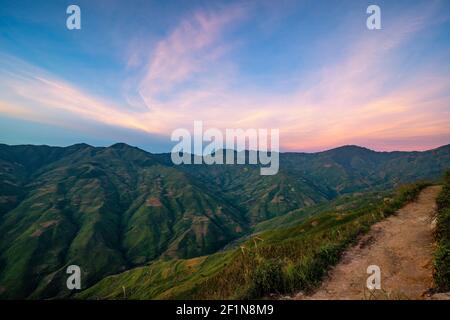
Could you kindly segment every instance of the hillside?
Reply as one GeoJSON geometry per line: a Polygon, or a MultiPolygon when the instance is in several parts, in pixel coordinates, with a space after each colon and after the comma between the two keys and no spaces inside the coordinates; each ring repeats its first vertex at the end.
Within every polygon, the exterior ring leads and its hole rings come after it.
{"type": "MultiPolygon", "coordinates": [[[[83,267],[83,287],[88,287],[109,275],[155,262],[151,266],[166,264],[181,272],[174,275],[177,279],[182,276],[185,267],[204,266],[208,271],[215,270],[215,264],[233,257],[236,253],[224,252],[196,260],[178,260],[203,256],[214,253],[239,239],[244,239],[254,232],[293,227],[307,217],[326,211],[327,205],[339,200],[343,206],[353,194],[371,192],[374,198],[402,183],[425,179],[437,179],[450,165],[449,145],[427,152],[397,152],[381,153],[354,146],[343,147],[315,154],[293,153],[280,153],[280,172],[274,176],[259,176],[259,167],[249,165],[221,166],[192,165],[176,166],[170,164],[170,154],[152,154],[125,144],[116,144],[106,149],[80,144],[64,148],[43,146],[14,146],[0,145],[0,298],[48,298],[70,294],[65,289],[65,268],[72,263],[83,267]]],[[[194,277],[202,277],[202,271],[191,273],[194,277]]]]}
{"type": "Polygon", "coordinates": [[[434,245],[432,222],[435,214],[437,196],[442,186],[430,186],[423,190],[416,201],[410,203],[398,210],[396,214],[373,225],[368,233],[359,239],[358,243],[345,252],[341,260],[329,273],[328,277],[313,295],[297,294],[296,299],[335,300],[388,299],[408,299],[417,300],[427,298],[433,286],[433,265],[432,261],[434,245]],[[365,270],[368,266],[376,264],[381,270],[381,290],[369,291],[364,285],[368,276],[365,270]]]}
{"type": "Polygon", "coordinates": [[[318,285],[329,268],[339,260],[342,252],[368,230],[372,224],[392,214],[406,203],[416,198],[426,184],[414,184],[401,188],[393,194],[370,194],[356,195],[347,207],[336,201],[332,201],[309,218],[297,222],[295,226],[273,230],[251,235],[237,247],[211,255],[185,260],[158,260],[144,267],[133,269],[117,275],[107,277],[92,287],[78,294],[75,298],[84,299],[251,299],[272,295],[287,294],[300,290],[309,292],[318,285]]]}

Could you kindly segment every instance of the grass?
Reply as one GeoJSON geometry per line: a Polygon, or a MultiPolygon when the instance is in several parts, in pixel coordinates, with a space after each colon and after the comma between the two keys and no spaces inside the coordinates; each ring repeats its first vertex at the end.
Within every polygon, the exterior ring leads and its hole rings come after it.
{"type": "Polygon", "coordinates": [[[330,212],[312,217],[299,225],[291,228],[266,232],[259,235],[260,241],[259,246],[251,240],[242,246],[241,253],[222,273],[214,276],[201,284],[193,298],[258,298],[273,294],[286,294],[298,291],[309,291],[318,285],[330,267],[338,262],[343,251],[357,240],[358,236],[368,231],[372,224],[392,214],[408,202],[414,200],[427,183],[417,183],[399,188],[392,198],[387,199],[377,204],[368,203],[359,208],[343,213],[330,212]]]}
{"type": "Polygon", "coordinates": [[[437,245],[434,256],[434,278],[437,291],[444,292],[450,291],[450,170],[448,170],[444,178],[444,185],[437,199],[437,215],[436,238],[437,245]]]}
{"type": "Polygon", "coordinates": [[[274,294],[287,294],[299,291],[308,291],[319,285],[329,268],[338,262],[344,250],[356,241],[360,235],[368,231],[371,225],[392,214],[408,202],[414,200],[427,183],[417,183],[400,187],[396,192],[387,197],[380,196],[364,197],[350,207],[340,211],[331,206],[328,211],[316,214],[291,227],[271,230],[255,234],[236,248],[211,255],[196,261],[182,260],[159,261],[147,267],[131,270],[113,277],[108,277],[80,294],[77,298],[123,299],[252,299],[264,297],[274,294]],[[125,298],[122,287],[130,288],[125,298]]]}

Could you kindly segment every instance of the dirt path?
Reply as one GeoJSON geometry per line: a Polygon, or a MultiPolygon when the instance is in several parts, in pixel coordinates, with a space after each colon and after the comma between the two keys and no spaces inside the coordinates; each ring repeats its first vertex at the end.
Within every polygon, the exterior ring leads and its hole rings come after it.
{"type": "Polygon", "coordinates": [[[377,298],[400,299],[423,299],[426,291],[432,287],[433,281],[432,277],[433,227],[432,217],[435,209],[435,199],[440,190],[440,186],[432,186],[423,190],[416,201],[406,205],[394,215],[372,226],[368,234],[361,238],[358,244],[345,252],[340,263],[330,271],[329,277],[315,293],[309,296],[298,294],[294,299],[364,299],[373,298],[366,287],[366,281],[369,276],[366,272],[368,265],[376,265],[380,267],[381,273],[381,290],[375,290],[377,298]]]}

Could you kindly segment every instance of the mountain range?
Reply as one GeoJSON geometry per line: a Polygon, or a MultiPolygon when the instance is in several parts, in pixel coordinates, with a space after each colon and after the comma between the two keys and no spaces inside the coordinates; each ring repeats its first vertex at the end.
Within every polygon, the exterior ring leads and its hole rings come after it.
{"type": "Polygon", "coordinates": [[[300,217],[310,208],[350,195],[393,189],[401,184],[425,179],[436,180],[450,167],[450,145],[423,152],[377,152],[357,146],[346,146],[318,153],[280,153],[280,171],[275,176],[261,176],[258,165],[173,165],[168,154],[153,154],[119,142],[109,147],[94,147],[84,144],[61,147],[24,145],[12,146],[0,144],[0,298],[42,298],[63,297],[71,294],[65,289],[66,267],[73,264],[81,266],[83,273],[83,288],[89,287],[106,277],[157,261],[161,263],[172,260],[199,257],[214,253],[259,230],[273,229],[288,223],[293,216],[300,217]]]}

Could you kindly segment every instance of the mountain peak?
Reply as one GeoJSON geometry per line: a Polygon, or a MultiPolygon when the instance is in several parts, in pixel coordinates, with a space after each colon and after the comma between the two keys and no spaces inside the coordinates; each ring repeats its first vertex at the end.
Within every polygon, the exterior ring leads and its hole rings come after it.
{"type": "Polygon", "coordinates": [[[338,147],[329,150],[327,151],[336,150],[362,150],[374,152],[374,151],[368,148],[356,145],[345,145],[338,147]]]}
{"type": "Polygon", "coordinates": [[[108,147],[108,148],[117,149],[132,149],[136,148],[125,143],[119,142],[121,143],[116,143],[108,147]]]}
{"type": "Polygon", "coordinates": [[[78,143],[74,144],[68,147],[71,148],[92,148],[92,146],[86,143],[78,143]]]}
{"type": "Polygon", "coordinates": [[[343,146],[342,146],[325,151],[321,152],[324,153],[330,153],[334,154],[336,153],[340,153],[349,154],[347,153],[356,154],[369,154],[376,153],[376,151],[363,147],[356,145],[345,145],[343,146]]]}

